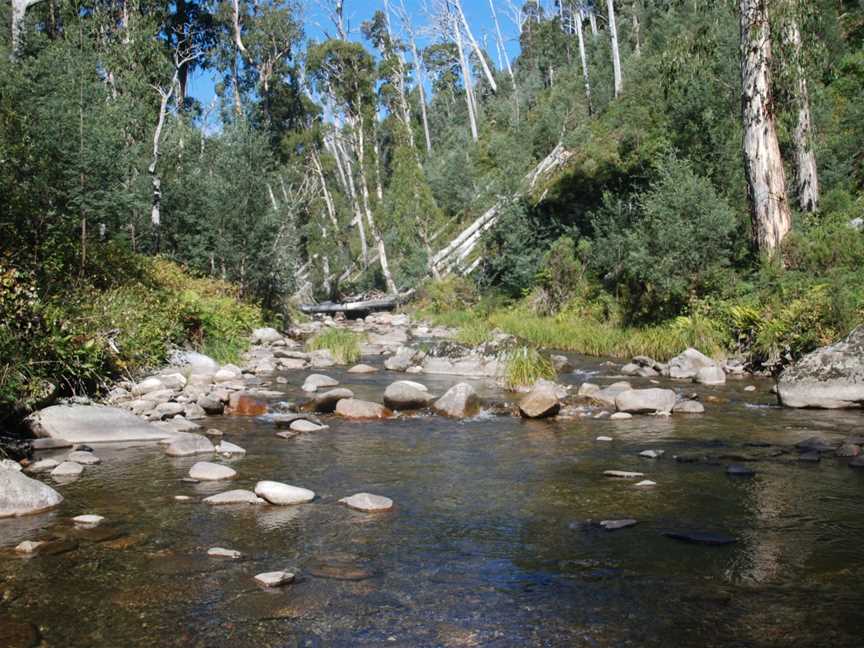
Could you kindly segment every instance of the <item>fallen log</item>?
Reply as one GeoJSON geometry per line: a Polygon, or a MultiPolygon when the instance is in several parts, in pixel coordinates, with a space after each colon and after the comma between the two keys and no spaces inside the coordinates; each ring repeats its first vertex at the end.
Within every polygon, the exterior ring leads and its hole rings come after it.
{"type": "Polygon", "coordinates": [[[327,314],[344,313],[349,316],[364,316],[374,312],[390,311],[404,303],[413,296],[414,290],[391,297],[361,301],[352,301],[339,303],[329,302],[324,302],[317,304],[303,304],[298,308],[305,314],[327,314]]]}

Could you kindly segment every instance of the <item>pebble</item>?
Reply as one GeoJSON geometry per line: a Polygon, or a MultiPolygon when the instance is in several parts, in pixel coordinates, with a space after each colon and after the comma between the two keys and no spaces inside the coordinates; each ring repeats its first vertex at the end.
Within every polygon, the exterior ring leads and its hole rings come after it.
{"type": "Polygon", "coordinates": [[[280,587],[291,583],[295,580],[295,576],[293,573],[285,571],[278,571],[276,572],[270,572],[259,574],[255,576],[255,581],[262,586],[271,588],[280,587]]]}
{"type": "Polygon", "coordinates": [[[177,501],[188,501],[192,499],[190,496],[184,495],[177,495],[173,498],[177,501]]]}
{"type": "Polygon", "coordinates": [[[660,450],[648,449],[650,450],[645,450],[639,453],[640,457],[652,459],[659,459],[665,454],[665,450],[660,450]]]}
{"type": "Polygon", "coordinates": [[[615,440],[611,437],[607,436],[598,436],[595,440],[599,442],[611,442],[615,440]]]}
{"type": "Polygon", "coordinates": [[[634,479],[644,477],[644,474],[640,472],[636,472],[615,470],[608,470],[603,472],[604,476],[623,479],[634,479]]]}
{"type": "Polygon", "coordinates": [[[637,520],[633,519],[622,519],[618,520],[605,520],[600,522],[600,526],[604,528],[605,530],[610,531],[618,530],[634,526],[637,524],[637,520]]]}
{"type": "Polygon", "coordinates": [[[368,513],[388,511],[392,509],[394,504],[392,500],[386,497],[367,493],[358,493],[351,496],[339,500],[339,502],[344,504],[353,509],[368,513]]]}
{"type": "Polygon", "coordinates": [[[82,515],[73,518],[73,522],[78,525],[94,527],[98,525],[106,519],[102,516],[90,514],[82,515]]]}
{"type": "Polygon", "coordinates": [[[91,452],[78,450],[70,453],[67,457],[67,461],[74,462],[83,465],[95,465],[101,463],[101,459],[91,452]]]}
{"type": "Polygon", "coordinates": [[[207,555],[211,557],[234,559],[234,560],[242,558],[242,553],[238,551],[219,547],[215,547],[208,550],[207,555]]]}
{"type": "Polygon", "coordinates": [[[745,387],[744,391],[749,392],[754,392],[758,389],[754,386],[750,385],[746,387],[745,387]]]}
{"type": "Polygon", "coordinates": [[[657,485],[656,482],[649,480],[643,480],[634,485],[640,488],[648,488],[653,487],[657,485]]]}
{"type": "Polygon", "coordinates": [[[222,437],[224,434],[221,430],[213,428],[212,428],[205,431],[205,435],[207,436],[218,437],[222,437]]]}

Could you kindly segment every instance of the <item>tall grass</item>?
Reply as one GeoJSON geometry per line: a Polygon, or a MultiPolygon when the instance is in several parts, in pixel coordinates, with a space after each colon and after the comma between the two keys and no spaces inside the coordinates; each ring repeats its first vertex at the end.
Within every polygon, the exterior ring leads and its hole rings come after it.
{"type": "Polygon", "coordinates": [[[318,333],[307,341],[306,347],[308,351],[327,350],[331,352],[337,363],[342,364],[354,364],[361,356],[360,345],[364,337],[354,332],[342,329],[329,328],[318,333]]]}
{"type": "Polygon", "coordinates": [[[542,379],[554,380],[557,376],[555,369],[551,362],[532,347],[524,346],[512,350],[503,355],[502,360],[504,364],[503,378],[506,386],[511,389],[533,385],[537,380],[542,379]]]}
{"type": "Polygon", "coordinates": [[[492,328],[487,321],[480,319],[474,319],[473,321],[460,327],[457,332],[455,337],[456,341],[466,346],[475,347],[479,346],[492,340],[492,328]]]}

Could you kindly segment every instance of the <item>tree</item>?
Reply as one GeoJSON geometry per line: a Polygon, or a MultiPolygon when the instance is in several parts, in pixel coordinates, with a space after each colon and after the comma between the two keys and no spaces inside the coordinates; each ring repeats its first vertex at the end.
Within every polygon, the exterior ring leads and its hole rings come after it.
{"type": "Polygon", "coordinates": [[[749,195],[754,240],[758,251],[774,255],[791,227],[791,216],[787,196],[785,175],[776,130],[771,75],[772,54],[771,35],[768,12],[768,0],[740,0],[740,43],[742,88],[743,152],[749,195]]]}
{"type": "Polygon", "coordinates": [[[616,98],[620,95],[623,90],[623,81],[618,40],[617,28],[614,4],[614,0],[607,0],[608,15],[611,43],[612,58],[614,75],[614,94],[616,98]]]}

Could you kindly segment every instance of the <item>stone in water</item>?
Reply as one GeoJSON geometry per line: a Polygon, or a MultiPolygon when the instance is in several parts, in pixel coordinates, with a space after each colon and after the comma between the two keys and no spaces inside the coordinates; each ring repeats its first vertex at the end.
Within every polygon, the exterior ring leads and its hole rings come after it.
{"type": "Polygon", "coordinates": [[[389,498],[382,496],[366,493],[358,493],[340,500],[339,501],[353,509],[365,512],[379,512],[388,511],[393,508],[393,501],[389,498]]]}
{"type": "Polygon", "coordinates": [[[265,587],[272,588],[280,587],[292,583],[296,577],[293,573],[285,571],[278,571],[259,574],[255,576],[255,581],[259,584],[265,587]]]}

